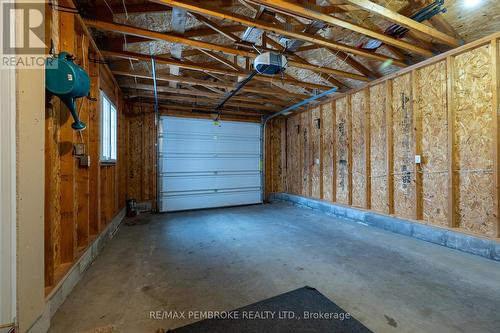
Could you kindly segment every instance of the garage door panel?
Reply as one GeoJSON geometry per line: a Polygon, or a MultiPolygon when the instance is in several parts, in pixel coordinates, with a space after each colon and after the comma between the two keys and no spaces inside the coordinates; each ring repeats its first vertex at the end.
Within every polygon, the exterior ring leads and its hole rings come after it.
{"type": "Polygon", "coordinates": [[[188,138],[178,138],[174,137],[169,139],[160,138],[160,146],[164,147],[162,153],[175,154],[177,153],[184,154],[192,153],[190,154],[207,153],[205,154],[237,153],[260,154],[260,142],[254,140],[239,140],[235,138],[228,139],[220,138],[216,139],[210,138],[198,138],[194,137],[188,138]]]}
{"type": "Polygon", "coordinates": [[[196,209],[231,206],[260,203],[261,190],[259,189],[240,192],[216,193],[203,193],[195,194],[191,193],[186,195],[180,194],[175,195],[170,195],[161,199],[160,211],[172,211],[196,209]]]}
{"type": "Polygon", "coordinates": [[[228,206],[257,203],[261,203],[261,132],[259,123],[222,122],[221,126],[214,126],[211,120],[168,117],[161,117],[159,142],[160,158],[158,165],[160,176],[160,211],[170,211],[228,206]]]}
{"type": "Polygon", "coordinates": [[[196,157],[170,158],[166,157],[161,159],[161,172],[193,172],[210,171],[214,172],[223,171],[254,171],[260,169],[260,161],[255,158],[200,158],[196,157]]]}
{"type": "Polygon", "coordinates": [[[254,174],[248,174],[244,175],[240,174],[232,174],[200,176],[195,174],[187,176],[173,176],[168,174],[162,177],[162,187],[169,190],[165,192],[184,191],[196,191],[203,190],[226,189],[239,189],[253,187],[260,182],[260,176],[259,172],[254,174]]]}
{"type": "Polygon", "coordinates": [[[168,133],[171,134],[184,134],[189,135],[208,134],[212,135],[216,134],[223,135],[229,135],[253,137],[260,140],[260,133],[255,131],[255,123],[235,122],[222,122],[220,126],[214,125],[213,121],[202,119],[176,118],[177,117],[162,117],[160,128],[160,134],[168,133]]]}

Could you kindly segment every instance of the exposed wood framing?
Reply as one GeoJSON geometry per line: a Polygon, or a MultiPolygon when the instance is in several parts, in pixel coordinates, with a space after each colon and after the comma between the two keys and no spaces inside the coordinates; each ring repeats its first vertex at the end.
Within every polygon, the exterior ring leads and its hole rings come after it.
{"type": "MultiPolygon", "coordinates": [[[[250,73],[248,71],[243,73],[214,67],[185,61],[181,61],[169,58],[161,57],[155,57],[155,61],[160,64],[173,65],[186,69],[208,73],[223,74],[221,75],[239,76],[250,73]]],[[[295,80],[285,79],[279,81],[274,78],[263,76],[255,76],[253,80],[264,82],[281,82],[292,85],[308,88],[326,90],[333,88],[330,86],[305,82],[300,82],[295,80]]],[[[112,57],[137,61],[150,61],[150,56],[131,52],[121,51],[123,52],[105,51],[101,53],[107,57],[112,57]]]]}
{"type": "Polygon", "coordinates": [[[387,183],[387,198],[388,210],[389,214],[394,214],[394,183],[393,178],[394,174],[393,165],[394,164],[393,159],[393,121],[392,92],[392,80],[387,80],[385,85],[386,91],[386,151],[387,183]]]}
{"type": "Polygon", "coordinates": [[[391,21],[409,29],[420,32],[428,36],[432,37],[453,47],[459,46],[460,42],[453,37],[447,35],[433,28],[426,25],[413,20],[412,19],[393,11],[368,0],[348,0],[346,1],[356,6],[381,16],[391,21]]]}
{"type": "Polygon", "coordinates": [[[347,130],[348,134],[347,137],[348,155],[347,160],[348,158],[348,172],[347,170],[348,178],[348,204],[352,206],[353,198],[353,178],[352,174],[353,170],[353,164],[352,160],[353,156],[352,147],[352,95],[347,95],[347,117],[346,115],[347,122],[347,130]]]}
{"type": "MultiPolygon", "coordinates": [[[[152,39],[181,44],[188,46],[211,51],[220,52],[231,55],[253,58],[257,57],[258,53],[241,49],[237,49],[222,45],[181,37],[166,33],[159,32],[116,23],[86,19],[85,22],[88,26],[104,30],[123,33],[137,36],[148,37],[152,39]]],[[[287,65],[294,67],[311,70],[322,73],[337,75],[363,81],[367,81],[366,77],[356,74],[330,68],[306,64],[297,61],[289,60],[287,65]]],[[[376,53],[369,53],[372,58],[376,53]]],[[[384,61],[389,59],[386,57],[382,56],[384,61]]],[[[380,58],[378,55],[374,58],[380,58]]]]}
{"type": "MultiPolygon", "coordinates": [[[[422,157],[422,117],[421,113],[416,110],[415,105],[415,101],[418,95],[417,87],[416,82],[416,76],[414,72],[411,72],[411,82],[412,88],[411,90],[412,96],[411,100],[413,112],[413,126],[415,142],[414,149],[414,155],[422,157]]],[[[415,201],[414,205],[415,209],[415,214],[414,218],[418,220],[423,220],[423,196],[422,175],[422,171],[421,164],[414,163],[413,172],[415,175],[415,201]]]]}
{"type": "Polygon", "coordinates": [[[336,17],[331,16],[314,10],[299,4],[281,0],[252,0],[252,2],[267,6],[267,7],[277,9],[290,14],[309,19],[319,20],[331,24],[377,39],[387,44],[428,57],[433,55],[431,51],[414,45],[412,44],[366,28],[354,24],[336,17]]]}
{"type": "MultiPolygon", "coordinates": [[[[320,37],[301,32],[293,31],[289,31],[275,24],[271,24],[263,21],[250,18],[229,12],[218,10],[212,7],[204,6],[188,1],[160,0],[153,0],[156,2],[179,7],[188,10],[188,11],[219,18],[226,19],[243,24],[250,27],[254,27],[278,34],[301,40],[326,47],[362,56],[367,58],[384,62],[390,59],[395,65],[403,67],[407,65],[404,62],[379,54],[354,47],[334,42],[330,40],[320,37]]],[[[433,55],[429,51],[424,51],[428,56],[433,55]]],[[[295,66],[292,62],[290,65],[295,66]]]]}
{"type": "MultiPolygon", "coordinates": [[[[175,94],[182,95],[192,96],[194,98],[197,96],[207,97],[216,99],[220,98],[220,94],[207,92],[196,90],[196,91],[187,89],[173,88],[166,86],[159,85],[157,88],[157,92],[162,92],[175,94]]],[[[268,99],[256,97],[245,97],[237,95],[232,98],[231,100],[237,101],[258,103],[274,105],[284,107],[290,105],[282,100],[272,99],[268,99]]],[[[121,87],[127,89],[127,95],[132,98],[135,90],[142,90],[153,91],[154,87],[151,85],[145,84],[122,84],[121,87]]]]}
{"type": "Polygon", "coordinates": [[[364,132],[365,140],[365,180],[366,184],[365,201],[366,209],[371,209],[371,166],[370,149],[371,151],[370,145],[371,141],[370,126],[370,91],[367,87],[365,90],[364,88],[365,108],[365,134],[364,132]]]}
{"type": "MultiPolygon", "coordinates": [[[[60,118],[61,127],[60,132],[60,138],[61,144],[64,143],[64,147],[60,147],[60,187],[61,191],[60,198],[61,220],[61,234],[60,239],[61,263],[72,263],[76,256],[77,238],[76,233],[77,217],[75,204],[77,203],[76,182],[76,162],[73,153],[73,147],[72,143],[75,142],[75,132],[70,126],[72,121],[67,107],[62,103],[60,103],[61,107],[60,118]]],[[[60,31],[61,49],[73,54],[75,53],[75,16],[70,13],[60,12],[60,31]]]]}
{"type": "MultiPolygon", "coordinates": [[[[366,184],[366,196],[372,195],[371,208],[386,214],[390,214],[464,232],[499,239],[499,165],[500,148],[498,144],[500,135],[499,84],[499,44],[500,32],[492,35],[381,79],[375,80],[364,87],[348,93],[337,95],[322,104],[323,118],[329,105],[336,105],[343,114],[335,118],[339,121],[345,122],[343,115],[346,111],[346,100],[356,93],[362,93],[371,102],[365,106],[365,121],[368,128],[364,132],[352,130],[350,136],[361,136],[384,140],[367,142],[366,149],[371,151],[370,157],[372,165],[367,167],[373,174],[366,173],[366,177],[378,186],[368,190],[371,184],[366,184]],[[401,191],[399,177],[408,175],[401,171],[401,161],[410,167],[411,179],[409,192],[401,191]],[[408,154],[422,155],[422,165],[412,167],[406,159],[408,154]],[[398,112],[403,109],[409,112],[406,119],[411,125],[409,129],[401,125],[402,117],[398,112]],[[374,138],[375,123],[383,127],[385,121],[386,133],[378,133],[374,138]],[[378,162],[377,175],[373,167],[380,156],[386,157],[383,166],[378,162]],[[409,149],[400,135],[407,135],[410,143],[409,149]],[[385,108],[382,113],[374,108],[382,104],[385,108]],[[384,119],[376,118],[385,113],[384,119]],[[399,170],[394,170],[396,163],[399,170]],[[382,209],[387,204],[388,210],[382,209]]],[[[306,162],[309,158],[304,152],[317,135],[324,141],[323,133],[319,132],[301,142],[296,149],[306,162]]],[[[287,171],[287,188],[294,188],[295,170],[287,171]]],[[[351,114],[354,126],[354,112],[362,105],[352,97],[351,114]]],[[[345,203],[347,188],[343,187],[343,193],[336,195],[338,202],[345,203]]],[[[305,111],[291,119],[307,119],[313,111],[305,111]]],[[[335,125],[339,142],[335,143],[336,150],[345,145],[339,137],[339,126],[335,125]]],[[[347,177],[347,173],[336,170],[335,177],[347,177]]],[[[316,190],[317,184],[304,183],[316,190]]],[[[351,145],[356,145],[356,140],[351,137],[351,145]]],[[[310,195],[309,191],[302,191],[302,195],[310,195]]],[[[363,155],[358,152],[353,158],[363,155]]]]}
{"type": "MultiPolygon", "coordinates": [[[[167,82],[172,81],[191,85],[195,85],[218,88],[225,89],[231,89],[235,86],[232,84],[227,84],[219,82],[213,82],[204,80],[196,79],[185,77],[176,76],[165,74],[157,75],[157,81],[165,81],[167,82]]],[[[241,91],[266,95],[276,96],[276,92],[270,89],[260,88],[255,88],[248,85],[241,89],[241,91]]],[[[134,77],[152,80],[153,79],[152,75],[148,73],[136,72],[114,71],[112,72],[116,75],[134,77]]],[[[291,97],[302,99],[307,98],[307,95],[294,93],[290,92],[285,92],[287,93],[282,93],[282,96],[291,97]]]]}
{"type": "Polygon", "coordinates": [[[493,138],[494,156],[493,170],[494,190],[494,212],[495,222],[493,228],[493,237],[500,237],[500,81],[500,68],[499,39],[493,38],[490,44],[491,57],[492,89],[493,126],[494,130],[493,138]]]}
{"type": "Polygon", "coordinates": [[[454,112],[453,90],[454,80],[454,58],[450,56],[446,58],[447,64],[447,76],[448,80],[447,87],[447,95],[448,101],[447,105],[448,111],[448,169],[449,176],[448,191],[448,226],[452,228],[458,226],[456,215],[456,170],[455,172],[456,165],[454,149],[455,145],[454,120],[455,119],[454,112]]]}

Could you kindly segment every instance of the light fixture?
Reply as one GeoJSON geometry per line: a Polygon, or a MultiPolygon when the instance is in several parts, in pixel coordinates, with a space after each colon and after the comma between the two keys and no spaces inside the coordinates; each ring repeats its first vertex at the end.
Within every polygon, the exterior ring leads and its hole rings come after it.
{"type": "Polygon", "coordinates": [[[477,6],[482,0],[464,0],[464,5],[469,8],[477,6]]]}

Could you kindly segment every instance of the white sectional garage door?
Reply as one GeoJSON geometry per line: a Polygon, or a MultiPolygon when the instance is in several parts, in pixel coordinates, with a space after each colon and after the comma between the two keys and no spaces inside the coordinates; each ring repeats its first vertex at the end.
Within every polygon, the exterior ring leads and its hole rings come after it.
{"type": "Polygon", "coordinates": [[[222,121],[218,127],[210,120],[161,116],[159,139],[160,155],[159,165],[160,179],[160,210],[161,212],[261,203],[261,137],[260,124],[250,123],[222,121]]]}

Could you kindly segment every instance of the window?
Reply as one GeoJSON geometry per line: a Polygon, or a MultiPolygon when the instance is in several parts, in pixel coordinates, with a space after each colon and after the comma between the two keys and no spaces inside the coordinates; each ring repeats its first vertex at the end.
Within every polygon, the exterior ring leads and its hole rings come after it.
{"type": "Polygon", "coordinates": [[[117,111],[115,106],[102,90],[101,92],[101,157],[100,155],[101,162],[111,163],[116,162],[117,156],[117,111]]]}

